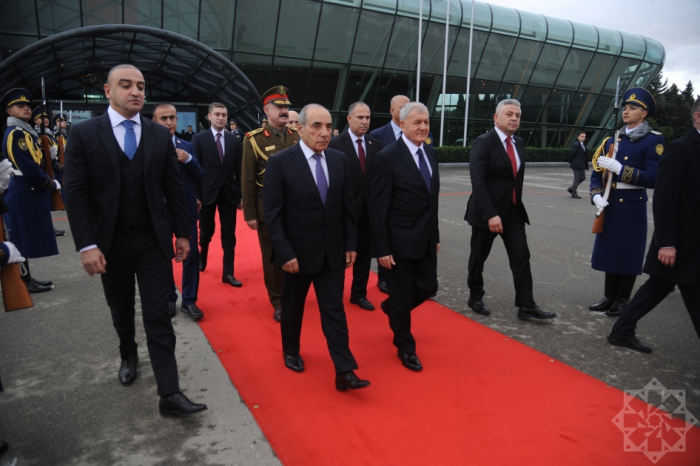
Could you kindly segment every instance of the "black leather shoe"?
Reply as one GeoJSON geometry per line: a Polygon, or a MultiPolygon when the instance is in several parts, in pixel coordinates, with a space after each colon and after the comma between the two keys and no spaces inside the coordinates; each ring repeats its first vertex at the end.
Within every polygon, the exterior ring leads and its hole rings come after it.
{"type": "Polygon", "coordinates": [[[353,371],[349,371],[344,373],[336,375],[335,381],[336,389],[339,391],[345,391],[349,389],[359,389],[367,387],[370,385],[370,381],[359,379],[353,371]]]}
{"type": "Polygon", "coordinates": [[[611,308],[615,302],[615,298],[610,298],[606,296],[601,300],[589,306],[589,310],[594,311],[605,311],[611,308]]]}
{"type": "Polygon", "coordinates": [[[234,276],[230,275],[224,275],[222,278],[222,282],[230,285],[234,287],[242,287],[242,283],[235,278],[234,276]]]}
{"type": "Polygon", "coordinates": [[[208,246],[201,246],[200,248],[199,267],[199,271],[201,272],[205,271],[205,270],[207,266],[208,246]]]}
{"type": "Polygon", "coordinates": [[[59,230],[54,228],[54,233],[56,237],[65,236],[66,232],[62,230],[59,230]]]}
{"type": "Polygon", "coordinates": [[[273,315],[273,319],[277,322],[281,322],[281,312],[282,314],[281,308],[275,310],[273,315]]]}
{"type": "Polygon", "coordinates": [[[375,306],[365,298],[350,298],[350,303],[358,305],[361,308],[365,310],[371,311],[375,310],[375,306]]]}
{"type": "Polygon", "coordinates": [[[571,197],[575,199],[581,199],[581,198],[577,193],[573,193],[571,197]]]}
{"type": "Polygon", "coordinates": [[[416,354],[411,354],[405,353],[400,350],[398,350],[397,356],[401,359],[403,366],[413,371],[419,372],[423,369],[422,365],[418,358],[416,354]]]}
{"type": "Polygon", "coordinates": [[[474,299],[470,297],[468,301],[468,306],[475,312],[479,314],[487,316],[490,315],[490,311],[487,305],[480,299],[474,299]]]}
{"type": "Polygon", "coordinates": [[[385,300],[380,303],[380,307],[383,312],[388,316],[389,315],[389,311],[388,307],[387,300],[385,300]]]}
{"type": "Polygon", "coordinates": [[[614,303],[610,309],[605,312],[605,315],[612,317],[616,317],[621,315],[624,310],[629,302],[629,300],[625,299],[616,299],[614,303]]]}
{"type": "Polygon", "coordinates": [[[169,315],[171,318],[175,317],[176,313],[176,303],[174,302],[169,302],[168,305],[169,315]]]}
{"type": "Polygon", "coordinates": [[[134,353],[127,357],[127,359],[122,360],[121,366],[118,375],[120,383],[124,386],[128,386],[132,384],[136,379],[137,375],[138,354],[134,353]]]}
{"type": "Polygon", "coordinates": [[[31,293],[38,293],[50,291],[53,289],[53,285],[48,286],[44,286],[36,284],[36,283],[31,280],[27,282],[26,281],[27,290],[31,293]]]}
{"type": "Polygon", "coordinates": [[[383,281],[378,281],[377,284],[377,286],[382,293],[388,294],[389,292],[388,286],[387,282],[383,281]]]}
{"type": "Polygon", "coordinates": [[[195,320],[202,318],[204,315],[202,311],[194,304],[182,304],[181,307],[181,311],[187,315],[191,318],[195,320]]]}
{"type": "Polygon", "coordinates": [[[5,441],[0,441],[0,454],[1,454],[8,450],[9,446],[5,441]]]}
{"type": "Polygon", "coordinates": [[[568,193],[573,195],[573,191],[571,187],[568,187],[567,190],[568,193]]]}
{"type": "Polygon", "coordinates": [[[542,319],[547,319],[556,317],[555,313],[542,310],[537,304],[532,308],[520,307],[518,312],[517,317],[521,319],[527,319],[531,318],[542,319]]]}
{"type": "Polygon", "coordinates": [[[616,335],[611,333],[607,338],[610,343],[614,345],[624,347],[638,352],[647,353],[652,353],[652,347],[641,342],[634,336],[630,336],[616,335]]]}
{"type": "Polygon", "coordinates": [[[159,403],[159,410],[162,415],[189,415],[206,410],[207,406],[205,404],[195,403],[189,400],[183,393],[179,392],[165,397],[161,397],[159,403]]]}
{"type": "Polygon", "coordinates": [[[290,369],[296,372],[304,372],[304,365],[301,356],[294,356],[285,354],[284,357],[285,366],[290,369]]]}
{"type": "Polygon", "coordinates": [[[48,280],[38,280],[32,277],[31,276],[30,281],[37,285],[42,286],[46,286],[50,287],[53,286],[53,285],[52,281],[48,280]]]}

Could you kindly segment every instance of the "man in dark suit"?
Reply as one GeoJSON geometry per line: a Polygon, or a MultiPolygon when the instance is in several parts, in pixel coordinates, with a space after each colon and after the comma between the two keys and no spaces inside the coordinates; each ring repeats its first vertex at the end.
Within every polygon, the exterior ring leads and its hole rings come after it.
{"type": "Polygon", "coordinates": [[[368,206],[371,186],[371,179],[375,158],[381,147],[380,142],[366,134],[369,128],[371,113],[369,106],[362,102],[357,102],[350,105],[347,117],[349,128],[341,134],[331,139],[329,146],[346,154],[352,185],[355,213],[358,228],[357,233],[358,240],[357,251],[357,258],[353,267],[353,280],[351,289],[350,302],[357,305],[361,308],[370,311],[375,309],[374,305],[367,299],[367,286],[372,257],[371,242],[371,232],[368,206]]]}
{"type": "Polygon", "coordinates": [[[193,137],[192,146],[204,171],[200,187],[200,200],[202,205],[200,219],[200,272],[206,269],[209,244],[215,231],[215,214],[218,206],[221,231],[221,241],[223,252],[223,271],[222,282],[239,288],[243,284],[234,277],[234,260],[236,239],[235,234],[237,210],[242,208],[240,179],[241,173],[242,147],[240,139],[226,131],[227,117],[227,109],[222,103],[214,102],[209,107],[208,117],[211,124],[211,129],[197,134],[193,137]]]}
{"type": "Polygon", "coordinates": [[[390,326],[394,334],[393,343],[398,349],[398,355],[404,366],[413,371],[422,371],[422,365],[416,354],[416,343],[411,331],[411,311],[437,292],[437,254],[440,248],[438,221],[438,199],[440,187],[437,159],[434,149],[424,144],[429,132],[429,114],[427,108],[419,102],[405,104],[400,113],[402,135],[396,142],[382,149],[378,154],[372,180],[370,203],[371,226],[376,255],[380,264],[387,269],[389,298],[381,303],[381,308],[389,317],[390,326]]]}
{"type": "Polygon", "coordinates": [[[577,194],[577,188],[586,178],[585,171],[589,169],[588,164],[588,157],[584,142],[586,138],[586,134],[585,131],[580,131],[577,137],[577,142],[574,143],[568,157],[568,162],[574,173],[574,179],[572,185],[566,190],[571,194],[571,198],[580,199],[582,198],[577,194]]]}
{"type": "Polygon", "coordinates": [[[183,132],[180,138],[188,142],[191,142],[194,134],[191,125],[187,125],[187,131],[183,132]]]}
{"type": "MultiPolygon", "coordinates": [[[[153,120],[166,127],[169,131],[177,154],[179,170],[185,190],[190,229],[189,239],[190,251],[182,266],[182,298],[181,311],[196,320],[203,317],[203,313],[196,305],[199,281],[199,270],[198,231],[197,224],[199,217],[199,210],[197,204],[197,187],[201,179],[203,172],[190,143],[181,139],[176,136],[177,120],[177,111],[174,105],[168,102],[161,102],[154,107],[153,114],[153,120]]],[[[173,279],[171,285],[171,292],[169,302],[170,317],[174,317],[177,299],[178,299],[177,290],[173,279]]]]}
{"type": "Polygon", "coordinates": [[[309,287],[313,282],[318,301],[322,327],[336,371],[335,385],[339,391],[368,387],[369,382],[358,378],[353,371],[358,367],[349,347],[348,328],[342,299],[346,268],[352,266],[356,258],[356,228],[351,183],[345,155],[338,151],[327,148],[332,130],[332,120],[329,112],[319,104],[310,104],[302,109],[298,128],[301,140],[297,144],[270,157],[266,165],[265,188],[263,192],[264,217],[268,227],[276,263],[284,272],[281,299],[281,331],[285,365],[291,370],[302,372],[304,367],[300,352],[300,336],[305,302],[309,287]]]}
{"type": "Polygon", "coordinates": [[[105,295],[120,342],[121,366],[118,379],[125,386],[135,382],[138,357],[135,339],[135,274],[138,282],[148,349],[160,396],[159,410],[164,414],[191,414],[206,409],[206,405],[193,403],[180,391],[175,353],[176,341],[168,311],[168,287],[173,273],[171,259],[186,260],[189,250],[189,227],[183,186],[177,165],[176,153],[167,130],[140,115],[144,102],[145,81],[140,71],[132,65],[115,66],[109,73],[104,89],[111,106],[103,115],[77,124],[71,131],[71,141],[65,153],[65,174],[68,204],[68,216],[76,247],[80,251],[82,264],[89,275],[101,274],[105,295]],[[172,242],[173,231],[177,239],[175,256],[172,242]],[[166,208],[172,217],[174,228],[170,224],[166,215],[166,208]]]}
{"type": "Polygon", "coordinates": [[[494,117],[495,128],[479,137],[473,142],[470,158],[470,172],[472,191],[464,219],[472,226],[471,249],[468,266],[468,285],[470,290],[469,307],[479,314],[489,315],[490,311],[482,299],[484,295],[483,270],[495,237],[501,235],[508,255],[516,291],[515,306],[519,308],[518,317],[522,319],[534,318],[543,319],[556,317],[554,313],[544,311],[535,303],[532,291],[532,279],[529,260],[530,256],[524,225],[530,221],[522,201],[522,194],[525,165],[525,148],[523,139],[513,136],[519,127],[521,114],[520,103],[513,99],[506,99],[498,103],[494,117]]]}
{"type": "Polygon", "coordinates": [[[692,109],[693,128],[683,137],[675,141],[666,148],[660,161],[653,199],[653,213],[655,230],[643,270],[650,277],[639,289],[616,322],[607,338],[610,343],[640,352],[651,353],[652,348],[638,340],[635,335],[636,323],[658,305],[678,285],[680,292],[697,334],[700,338],[700,244],[697,240],[697,232],[700,227],[700,221],[697,214],[700,210],[700,191],[697,187],[697,175],[700,171],[700,99],[696,99],[692,109]]]}

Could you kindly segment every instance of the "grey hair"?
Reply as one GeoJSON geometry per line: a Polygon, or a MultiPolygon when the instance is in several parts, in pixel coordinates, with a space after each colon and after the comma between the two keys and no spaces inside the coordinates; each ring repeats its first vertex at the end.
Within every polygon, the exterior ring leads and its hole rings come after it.
{"type": "Polygon", "coordinates": [[[428,109],[425,105],[420,102],[410,102],[403,106],[400,112],[400,121],[405,121],[408,116],[413,110],[417,110],[421,113],[429,113],[428,109]]]}
{"type": "Polygon", "coordinates": [[[508,105],[512,105],[516,106],[520,108],[521,106],[520,102],[518,100],[514,99],[504,99],[498,103],[495,113],[499,115],[501,111],[504,106],[508,105]]]}
{"type": "Polygon", "coordinates": [[[307,121],[307,111],[312,108],[321,108],[324,110],[328,111],[325,107],[319,104],[314,103],[310,103],[303,107],[299,113],[299,123],[303,126],[305,126],[307,121]]]}
{"type": "Polygon", "coordinates": [[[351,116],[355,108],[356,108],[359,106],[365,106],[369,108],[369,107],[365,102],[361,101],[358,101],[351,104],[348,109],[348,114],[351,116]]]}

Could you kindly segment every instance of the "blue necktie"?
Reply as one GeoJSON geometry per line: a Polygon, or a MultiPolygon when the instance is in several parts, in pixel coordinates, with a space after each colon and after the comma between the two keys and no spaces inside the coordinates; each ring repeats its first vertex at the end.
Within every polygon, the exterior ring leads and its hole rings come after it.
{"type": "Polygon", "coordinates": [[[316,180],[320,196],[323,203],[325,205],[327,195],[328,185],[327,179],[321,163],[322,154],[314,154],[313,157],[316,161],[316,170],[315,168],[316,176],[316,180]]]}
{"type": "Polygon", "coordinates": [[[134,127],[135,122],[130,120],[125,120],[121,123],[126,129],[124,140],[124,151],[129,160],[132,160],[136,152],[137,148],[136,137],[134,127]]]}
{"type": "Polygon", "coordinates": [[[426,162],[424,158],[422,149],[420,147],[416,153],[418,157],[419,170],[423,178],[427,188],[430,193],[431,191],[431,175],[426,162]]]}

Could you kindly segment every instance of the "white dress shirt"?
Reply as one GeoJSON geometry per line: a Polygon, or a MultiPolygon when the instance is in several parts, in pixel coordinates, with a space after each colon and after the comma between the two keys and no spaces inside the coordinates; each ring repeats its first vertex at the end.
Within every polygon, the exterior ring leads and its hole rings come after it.
{"type": "MultiPolygon", "coordinates": [[[[107,111],[113,131],[113,133],[122,151],[124,151],[124,140],[126,133],[126,129],[122,124],[123,121],[128,120],[120,114],[110,106],[109,106],[107,111]]],[[[129,119],[135,123],[133,127],[135,134],[137,148],[139,144],[142,130],[141,125],[140,115],[138,112],[136,115],[129,119]]]]}
{"type": "MultiPolygon", "coordinates": [[[[316,153],[310,148],[300,139],[298,143],[302,150],[306,158],[313,177],[318,186],[318,181],[316,178],[316,168],[317,160],[312,156],[316,153]]],[[[321,157],[320,161],[327,180],[328,186],[330,186],[330,182],[326,158],[325,153],[321,152],[321,157]]]]}
{"type": "Polygon", "coordinates": [[[365,136],[359,137],[352,133],[353,132],[349,129],[348,128],[348,133],[351,139],[353,145],[355,149],[356,154],[358,157],[358,161],[359,159],[359,150],[358,146],[357,139],[362,139],[363,148],[365,152],[365,157],[367,157],[367,152],[366,141],[365,136]]]}
{"type": "Polygon", "coordinates": [[[390,122],[392,129],[394,132],[395,139],[399,140],[398,139],[402,132],[401,128],[393,122],[393,118],[390,122]]]}
{"type": "MultiPolygon", "coordinates": [[[[514,137],[510,136],[512,145],[514,152],[517,164],[517,169],[518,171],[521,165],[521,161],[519,155],[514,137]]],[[[494,130],[496,130],[503,145],[503,146],[507,154],[507,147],[506,140],[509,136],[502,132],[496,125],[494,130]]]]}
{"type": "Polygon", "coordinates": [[[225,155],[225,139],[224,135],[226,131],[224,129],[219,132],[216,131],[212,125],[211,130],[212,134],[214,135],[214,140],[216,144],[216,134],[221,134],[220,142],[221,142],[222,147],[222,151],[225,155]]]}
{"type": "Polygon", "coordinates": [[[431,176],[432,178],[432,168],[429,160],[427,156],[425,148],[417,146],[410,141],[403,133],[401,137],[411,153],[415,163],[419,168],[419,160],[417,152],[419,148],[422,149],[424,159],[429,170],[431,176]]]}

